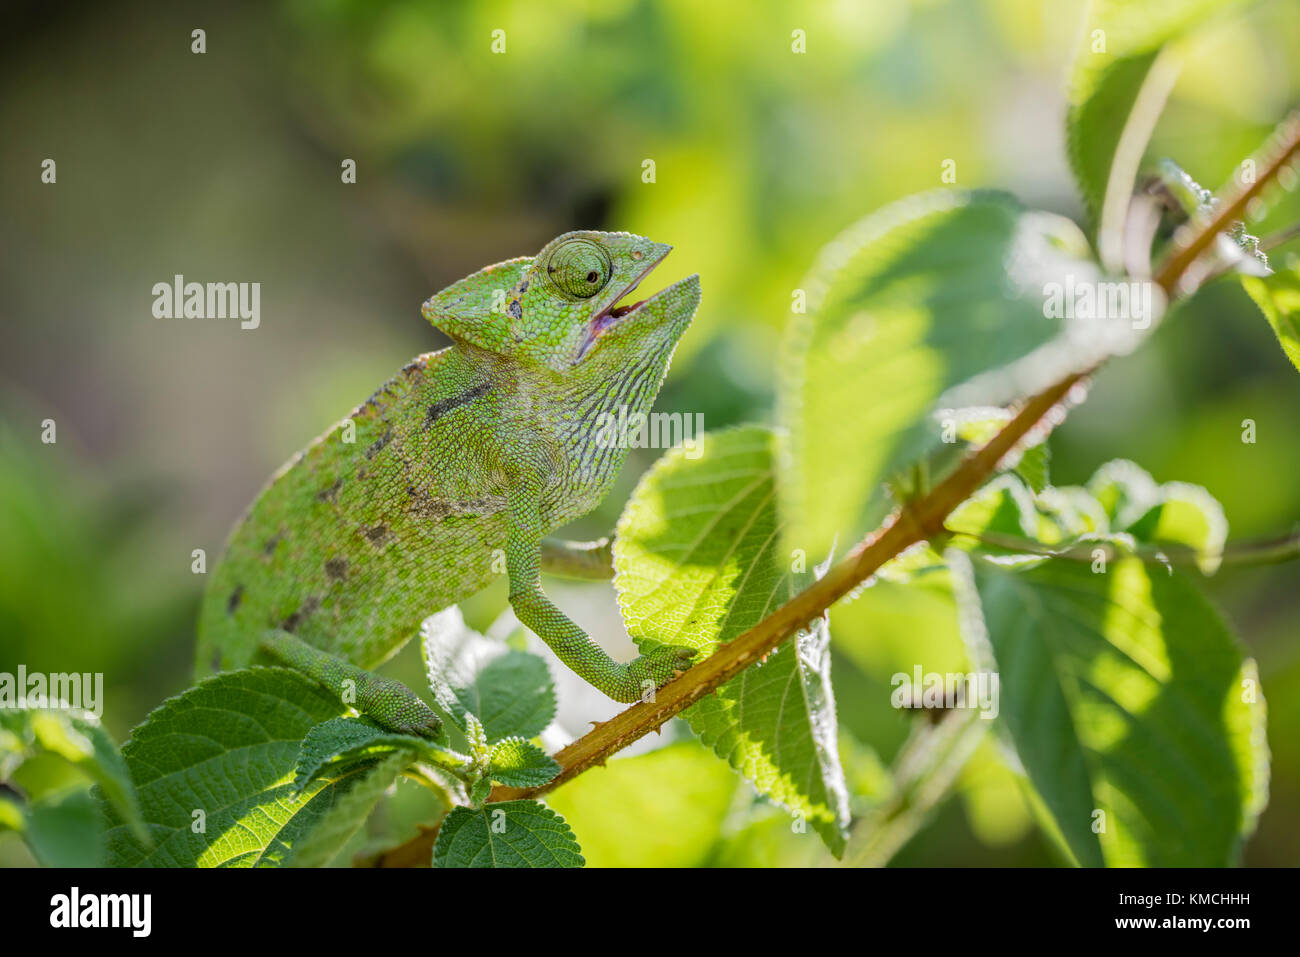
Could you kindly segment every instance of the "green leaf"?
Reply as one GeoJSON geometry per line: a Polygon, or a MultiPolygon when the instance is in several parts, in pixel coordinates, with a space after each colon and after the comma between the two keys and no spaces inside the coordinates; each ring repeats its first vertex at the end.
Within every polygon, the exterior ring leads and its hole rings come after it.
{"type": "Polygon", "coordinates": [[[126,763],[114,742],[93,714],[65,709],[30,708],[0,709],[0,779],[8,776],[19,764],[40,752],[56,755],[99,787],[101,793],[139,840],[147,841],[148,837],[126,763]]]}
{"type": "Polygon", "coordinates": [[[1242,276],[1241,281],[1246,291],[1260,308],[1273,330],[1283,351],[1294,366],[1300,371],[1300,257],[1289,257],[1286,265],[1267,277],[1242,276]]]}
{"type": "Polygon", "coordinates": [[[464,731],[466,711],[475,714],[483,724],[490,742],[513,736],[529,738],[541,733],[554,718],[556,705],[553,683],[544,660],[538,656],[511,648],[482,636],[466,626],[458,606],[452,606],[426,620],[422,628],[422,650],[429,682],[437,702],[464,731]]]}
{"type": "Polygon", "coordinates": [[[504,739],[492,746],[489,771],[490,779],[509,787],[538,787],[552,780],[561,770],[560,765],[542,750],[524,739],[516,737],[504,739]]]}
{"type": "Polygon", "coordinates": [[[945,527],[952,531],[975,536],[998,535],[1051,544],[1059,539],[1059,534],[1040,515],[1032,493],[1014,477],[1004,475],[993,479],[955,509],[945,522],[945,527]]]}
{"type": "Polygon", "coordinates": [[[316,726],[345,710],[339,700],[299,673],[283,668],[254,668],[217,675],[159,706],[134,732],[122,751],[139,796],[142,814],[155,843],[152,849],[143,848],[122,826],[111,827],[107,834],[108,863],[113,866],[279,866],[289,861],[295,849],[326,817],[336,802],[361,778],[357,768],[317,781],[299,793],[293,782],[302,739],[316,726]]]}
{"type": "Polygon", "coordinates": [[[394,751],[358,774],[349,787],[341,793],[318,823],[294,849],[289,862],[294,867],[319,867],[328,864],[364,822],[380,798],[396,781],[410,761],[411,753],[406,751],[394,751]]]}
{"type": "Polygon", "coordinates": [[[573,832],[562,816],[536,801],[520,800],[487,805],[478,809],[459,807],[451,811],[442,822],[433,851],[433,867],[507,867],[530,868],[579,867],[585,863],[573,832]]]}
{"type": "MultiPolygon", "coordinates": [[[[989,482],[954,510],[944,524],[948,530],[977,538],[1012,538],[1043,547],[1061,546],[1085,539],[1110,538],[1106,515],[1099,504],[1084,489],[1049,487],[1035,495],[1014,475],[1001,475],[989,482]]],[[[985,545],[978,546],[983,554],[1013,555],[1024,551],[1024,545],[985,545]]],[[[967,543],[959,539],[953,544],[967,549],[967,543]]]]}
{"type": "Polygon", "coordinates": [[[1215,13],[1240,4],[1241,0],[1093,0],[1089,7],[1080,50],[1074,62],[1069,85],[1066,128],[1069,159],[1087,207],[1094,220],[1099,216],[1123,130],[1161,49],[1215,13]]]}
{"type": "Polygon", "coordinates": [[[1205,574],[1212,574],[1219,567],[1228,532],[1228,525],[1222,505],[1202,487],[1180,482],[1158,484],[1140,467],[1128,460],[1115,460],[1102,466],[1089,481],[1088,489],[1108,515],[1110,533],[1127,533],[1139,542],[1189,549],[1196,557],[1198,565],[1205,574]]]}
{"type": "Polygon", "coordinates": [[[102,819],[94,797],[86,790],[72,790],[46,796],[30,805],[27,812],[24,837],[33,855],[40,864],[47,867],[99,867],[103,865],[104,836],[102,819]]]}
{"type": "MultiPolygon", "coordinates": [[[[1214,572],[1220,564],[1228,529],[1223,507],[1202,487],[1180,482],[1157,484],[1148,473],[1129,460],[1113,460],[1097,470],[1086,488],[1048,487],[1036,496],[1010,475],[996,477],[954,510],[944,524],[951,531],[989,540],[978,548],[982,553],[1009,555],[1025,550],[1026,546],[1000,542],[996,539],[1014,538],[1049,547],[1091,540],[1155,546],[1167,554],[1186,553],[1206,575],[1214,572]]],[[[968,543],[958,538],[953,544],[967,549],[968,543]]]]}
{"type": "Polygon", "coordinates": [[[1086,489],[1076,486],[1050,487],[1035,496],[1035,502],[1040,512],[1060,533],[1064,539],[1073,539],[1107,534],[1109,527],[1108,519],[1103,508],[1086,489]]]}
{"type": "Polygon", "coordinates": [[[331,719],[311,729],[303,740],[296,770],[295,786],[301,789],[325,773],[347,764],[384,758],[395,751],[406,754],[409,763],[417,758],[450,770],[464,771],[467,757],[422,738],[391,732],[364,718],[338,718],[331,719]]]}
{"type": "MultiPolygon", "coordinates": [[[[994,407],[978,407],[964,409],[940,411],[939,416],[944,422],[951,420],[957,438],[976,447],[986,444],[1014,417],[1010,410],[994,407]]],[[[1037,436],[1037,443],[1020,449],[1018,460],[1009,466],[1013,472],[1021,477],[1033,492],[1042,492],[1050,483],[1050,455],[1045,433],[1037,436]]]]}
{"type": "MultiPolygon", "coordinates": [[[[751,627],[796,593],[795,563],[812,566],[807,557],[783,556],[775,506],[775,434],[764,428],[751,426],[705,435],[694,460],[680,448],[667,453],[642,480],[619,520],[614,548],[615,586],[628,631],[644,654],[663,644],[695,647],[705,654],[751,627]]],[[[760,792],[808,819],[836,853],[842,851],[849,807],[837,750],[835,706],[830,684],[829,636],[825,620],[820,621],[683,713],[704,743],[744,774],[760,792]]]]}
{"type": "Polygon", "coordinates": [[[931,415],[939,408],[1003,405],[1040,389],[1113,353],[1130,349],[1143,332],[1129,319],[1049,318],[1076,314],[1065,308],[1066,293],[1098,279],[1084,236],[1066,219],[1026,209],[1001,194],[936,191],[898,202],[857,223],[824,250],[808,281],[809,312],[791,322],[781,372],[780,417],[791,436],[789,454],[782,459],[781,503],[790,546],[824,556],[836,539],[844,547],[878,522],[888,507],[882,492],[883,481],[923,455],[938,441],[931,415]]]}
{"type": "Polygon", "coordinates": [[[1084,866],[1223,866],[1233,862],[1264,801],[1268,762],[1262,733],[1263,703],[1252,668],[1222,619],[1185,576],[1131,557],[1111,562],[1105,574],[1094,574],[1089,564],[1054,559],[1014,570],[979,558],[971,565],[962,553],[948,552],[976,659],[1000,674],[1000,719],[1036,792],[1074,858],[1084,866]]]}

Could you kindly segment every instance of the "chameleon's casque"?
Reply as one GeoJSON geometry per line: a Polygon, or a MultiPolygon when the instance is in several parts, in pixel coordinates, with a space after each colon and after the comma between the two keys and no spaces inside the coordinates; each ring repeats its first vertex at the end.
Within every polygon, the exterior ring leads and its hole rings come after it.
{"type": "Polygon", "coordinates": [[[626,452],[598,442],[600,413],[648,411],[700,299],[698,276],[685,278],[644,301],[618,305],[667,253],[670,247],[626,233],[574,232],[553,240],[536,256],[503,262],[468,276],[425,302],[423,315],[454,340],[449,348],[419,356],[344,419],[279,470],[236,528],[206,593],[199,622],[198,673],[245,666],[263,655],[262,636],[276,630],[363,668],[375,666],[416,634],[423,618],[485,587],[507,564],[515,610],[574,669],[615,698],[634,700],[647,675],[658,684],[680,659],[622,665],[608,660],[541,592],[537,566],[541,537],[593,508],[608,491],[626,452]]]}

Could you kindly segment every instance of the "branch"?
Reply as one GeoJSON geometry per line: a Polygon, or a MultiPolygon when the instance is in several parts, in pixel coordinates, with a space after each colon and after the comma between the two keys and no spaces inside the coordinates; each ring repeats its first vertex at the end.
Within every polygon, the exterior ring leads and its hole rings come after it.
{"type": "Polygon", "coordinates": [[[606,537],[590,542],[577,542],[543,539],[539,561],[543,572],[561,577],[582,580],[608,580],[613,578],[612,538],[606,537]]]}
{"type": "MultiPolygon", "coordinates": [[[[654,700],[638,702],[553,755],[563,770],[551,782],[538,788],[493,788],[490,802],[536,797],[573,779],[662,725],[772,651],[869,578],[880,567],[916,543],[943,533],[945,518],[995,472],[1000,462],[1034,432],[1053,427],[1065,414],[1056,407],[1082,400],[1086,378],[1096,371],[1096,367],[1071,374],[1026,400],[1012,419],[985,445],[967,456],[940,484],[895,512],[822,577],[768,617],[733,640],[718,647],[713,654],[658,690],[654,700]]],[[[1181,288],[1185,274],[1220,232],[1241,216],[1246,204],[1268,184],[1300,147],[1300,113],[1286,119],[1266,146],[1270,157],[1256,181],[1220,203],[1211,221],[1193,224],[1196,231],[1178,244],[1154,278],[1170,297],[1190,291],[1181,288]]],[[[425,832],[388,853],[426,863],[433,843],[431,832],[425,832]]]]}
{"type": "Polygon", "coordinates": [[[1174,236],[1175,247],[1167,257],[1157,275],[1156,280],[1170,297],[1190,294],[1196,287],[1184,288],[1192,266],[1207,249],[1219,233],[1227,231],[1235,221],[1248,219],[1245,208],[1269,185],[1300,150],[1300,112],[1294,112],[1279,125],[1265,145],[1262,167],[1254,182],[1244,186],[1236,185],[1223,196],[1208,221],[1195,218],[1182,226],[1174,236]]]}
{"type": "Polygon", "coordinates": [[[494,788],[492,801],[532,797],[559,786],[648,733],[659,729],[665,722],[733,678],[820,616],[826,609],[867,580],[882,565],[916,543],[943,532],[943,523],[948,514],[971,495],[1033,428],[1081,382],[1084,372],[1066,378],[1027,401],[1018,414],[985,446],[973,453],[932,491],[892,515],[883,526],[858,544],[841,562],[767,618],[726,644],[657,691],[653,701],[638,702],[554,755],[563,771],[547,785],[528,789],[494,788]]]}

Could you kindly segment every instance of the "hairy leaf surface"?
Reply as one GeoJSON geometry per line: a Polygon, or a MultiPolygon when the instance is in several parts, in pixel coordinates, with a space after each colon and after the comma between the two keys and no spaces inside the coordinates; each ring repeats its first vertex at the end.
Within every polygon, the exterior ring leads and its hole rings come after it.
{"type": "Polygon", "coordinates": [[[513,736],[529,738],[539,734],[554,719],[556,704],[553,684],[544,660],[536,655],[514,649],[480,635],[465,624],[459,608],[452,606],[426,620],[422,628],[422,649],[429,682],[438,703],[463,730],[467,728],[466,712],[474,714],[482,723],[490,742],[513,736]]]}
{"type": "Polygon", "coordinates": [[[1111,354],[1131,349],[1142,333],[1129,319],[1084,319],[1065,302],[1068,292],[1098,279],[1083,236],[1067,219],[1027,210],[1003,194],[935,191],[894,203],[850,228],[824,250],[808,281],[808,314],[794,317],[784,352],[780,399],[781,420],[791,433],[788,451],[782,458],[781,504],[789,547],[824,556],[836,540],[845,548],[878,521],[887,509],[882,483],[937,444],[932,414],[940,408],[999,406],[1034,392],[1111,354]]]}
{"type": "Polygon", "coordinates": [[[1185,575],[1129,557],[1112,563],[1103,575],[1086,563],[1055,559],[1016,569],[950,552],[975,656],[1000,674],[1000,718],[1029,778],[1074,858],[1084,866],[1223,866],[1233,862],[1267,797],[1267,751],[1263,735],[1264,703],[1252,665],[1220,616],[1185,575]]]}
{"type": "Polygon", "coordinates": [[[342,703],[305,677],[289,669],[260,667],[215,675],[159,707],[133,732],[123,751],[154,846],[147,850],[119,824],[107,833],[108,862],[113,866],[276,866],[288,863],[293,853],[356,781],[357,768],[331,779],[320,778],[300,793],[293,783],[302,740],[314,726],[342,714],[342,703]]]}
{"type": "MultiPolygon", "coordinates": [[[[667,453],[640,484],[619,520],[615,548],[615,584],[628,631],[645,653],[663,644],[691,646],[705,654],[753,626],[790,598],[811,576],[813,558],[785,555],[776,513],[774,462],[778,437],[768,429],[752,426],[706,435],[698,459],[691,459],[680,449],[667,453]]],[[[829,631],[821,618],[810,631],[797,636],[683,713],[703,742],[741,771],[760,792],[810,820],[835,852],[842,851],[848,816],[847,797],[836,744],[836,714],[830,682],[829,631]]]]}
{"type": "Polygon", "coordinates": [[[552,780],[561,770],[560,765],[539,748],[522,738],[508,738],[494,744],[491,749],[489,773],[491,779],[507,787],[538,787],[552,780]]]}
{"type": "Polygon", "coordinates": [[[479,809],[457,807],[443,820],[433,851],[433,867],[499,867],[532,868],[579,867],[585,863],[573,832],[562,816],[536,801],[520,800],[486,805],[479,809]]]}

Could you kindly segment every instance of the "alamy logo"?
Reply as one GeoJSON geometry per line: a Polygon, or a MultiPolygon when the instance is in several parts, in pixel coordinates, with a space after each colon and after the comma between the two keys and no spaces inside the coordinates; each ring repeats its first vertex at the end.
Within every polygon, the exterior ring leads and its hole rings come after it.
{"type": "Polygon", "coordinates": [[[239,318],[241,329],[257,329],[260,323],[260,282],[211,282],[207,283],[185,282],[183,275],[177,273],[171,283],[159,282],[154,284],[151,291],[154,298],[152,313],[157,318],[216,319],[239,318]]]}
{"type": "Polygon", "coordinates": [[[151,894],[81,894],[78,887],[73,886],[68,894],[56,894],[51,899],[50,926],[56,928],[131,928],[134,937],[148,937],[151,931],[151,894]]]}
{"type": "Polygon", "coordinates": [[[911,675],[900,672],[892,676],[891,704],[896,708],[956,709],[961,708],[978,708],[982,719],[995,719],[999,713],[1000,681],[997,672],[953,673],[924,672],[918,663],[911,675]]]}
{"type": "Polygon", "coordinates": [[[603,411],[597,418],[596,444],[602,448],[635,449],[645,448],[666,449],[681,445],[687,459],[698,459],[702,453],[700,438],[705,430],[703,413],[653,413],[629,412],[626,406],[620,406],[617,414],[603,411]]]}
{"type": "Polygon", "coordinates": [[[1043,313],[1046,318],[1063,319],[1109,319],[1128,320],[1135,331],[1149,328],[1154,318],[1155,300],[1152,282],[1136,281],[1131,282],[1086,280],[1077,282],[1072,274],[1067,274],[1064,283],[1053,282],[1045,284],[1043,290],[1044,300],[1043,313]]]}
{"type": "Polygon", "coordinates": [[[19,664],[16,673],[0,672],[0,710],[29,707],[85,711],[102,718],[103,700],[103,673],[54,673],[28,672],[25,665],[19,664]]]}

